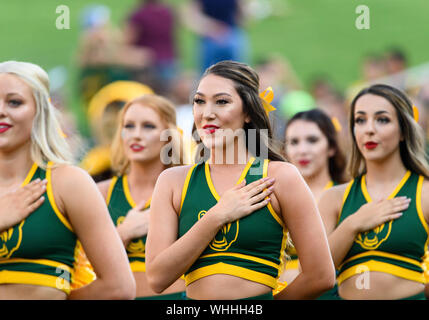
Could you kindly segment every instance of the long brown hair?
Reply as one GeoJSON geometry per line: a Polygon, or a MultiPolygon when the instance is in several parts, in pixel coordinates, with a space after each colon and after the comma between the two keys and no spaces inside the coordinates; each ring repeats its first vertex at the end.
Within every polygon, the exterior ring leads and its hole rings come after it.
{"type": "Polygon", "coordinates": [[[429,179],[429,166],[425,154],[425,149],[424,134],[422,129],[418,123],[414,120],[413,111],[413,105],[409,98],[401,91],[393,87],[382,84],[376,84],[361,90],[352,101],[349,116],[349,126],[352,139],[353,140],[351,154],[348,169],[352,177],[356,177],[366,171],[365,161],[356,144],[356,139],[354,133],[355,120],[354,115],[355,106],[358,99],[365,94],[373,94],[384,98],[393,106],[396,112],[403,139],[399,144],[401,160],[407,169],[424,177],[429,179]]]}
{"type": "MultiPolygon", "coordinates": [[[[276,161],[286,161],[281,154],[280,147],[276,141],[274,143],[272,129],[268,117],[263,106],[262,101],[258,93],[259,87],[259,76],[251,67],[243,63],[226,60],[217,63],[209,67],[204,73],[201,79],[211,74],[228,79],[233,81],[235,89],[242,100],[243,112],[250,117],[249,123],[245,123],[243,128],[245,133],[245,139],[247,150],[255,156],[260,155],[261,150],[268,150],[268,159],[276,161]],[[249,141],[249,130],[254,129],[256,134],[255,139],[255,146],[249,141]],[[267,136],[260,130],[267,129],[268,134],[267,136]]],[[[196,154],[196,162],[200,162],[207,159],[210,153],[209,149],[203,145],[201,152],[196,154]]],[[[199,138],[194,125],[193,132],[193,136],[197,139],[199,138]]]]}
{"type": "Polygon", "coordinates": [[[309,122],[315,123],[322,133],[326,138],[328,142],[328,147],[334,150],[334,155],[328,158],[328,167],[329,173],[331,178],[334,182],[341,183],[345,182],[344,175],[346,164],[346,159],[339,146],[338,141],[337,132],[331,120],[325,112],[320,109],[312,109],[312,110],[300,112],[296,113],[288,122],[286,130],[287,133],[288,128],[294,121],[301,120],[309,122]]]}

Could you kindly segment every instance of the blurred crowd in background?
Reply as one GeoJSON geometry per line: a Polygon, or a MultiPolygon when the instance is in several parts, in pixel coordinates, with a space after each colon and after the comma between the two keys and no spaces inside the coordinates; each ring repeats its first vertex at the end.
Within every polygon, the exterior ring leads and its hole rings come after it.
{"type": "MultiPolygon", "coordinates": [[[[406,92],[412,99],[419,112],[419,122],[429,138],[429,89],[428,64],[410,68],[404,49],[393,44],[381,52],[369,52],[361,61],[360,78],[343,90],[325,74],[315,74],[310,83],[304,83],[285,56],[280,53],[268,53],[257,61],[250,61],[251,42],[246,32],[246,21],[249,17],[249,7],[245,8],[242,0],[192,0],[179,9],[173,8],[161,0],[140,0],[124,19],[122,27],[115,27],[111,22],[110,8],[101,4],[88,6],[81,13],[82,31],[76,57],[78,61],[79,75],[76,86],[91,132],[88,137],[80,136],[73,115],[65,113],[64,131],[75,149],[77,158],[96,180],[106,179],[109,175],[109,147],[113,135],[118,112],[128,100],[145,93],[154,92],[170,99],[176,106],[178,124],[186,138],[191,136],[193,122],[191,96],[197,79],[208,66],[222,60],[234,60],[248,63],[259,73],[262,93],[267,87],[273,87],[274,97],[272,104],[277,108],[270,115],[277,140],[283,141],[286,122],[297,112],[317,108],[324,110],[333,120],[339,133],[341,146],[346,151],[348,147],[348,110],[351,101],[358,91],[371,83],[383,83],[392,85],[406,92]],[[181,67],[177,49],[178,45],[175,30],[179,24],[184,25],[197,36],[198,60],[196,70],[188,70],[181,67]]],[[[59,108],[66,109],[62,104],[61,93],[53,91],[53,101],[59,108]]],[[[259,7],[260,15],[264,11],[259,7]]]]}

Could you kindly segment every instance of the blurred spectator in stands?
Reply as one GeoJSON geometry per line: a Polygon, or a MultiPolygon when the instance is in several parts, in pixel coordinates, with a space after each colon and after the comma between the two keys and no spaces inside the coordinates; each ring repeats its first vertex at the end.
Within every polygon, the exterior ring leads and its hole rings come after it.
{"type": "Polygon", "coordinates": [[[177,57],[175,39],[175,19],[173,9],[159,0],[139,0],[139,5],[130,15],[127,22],[126,35],[129,44],[149,50],[152,58],[152,63],[151,68],[154,74],[156,83],[153,87],[159,87],[155,91],[165,94],[169,91],[169,87],[177,72],[177,57]]]}
{"type": "Polygon", "coordinates": [[[385,56],[386,66],[386,70],[388,75],[393,76],[389,84],[399,89],[403,90],[407,90],[407,77],[406,73],[407,65],[407,60],[405,54],[401,49],[397,48],[391,48],[387,50],[385,56]]]}
{"type": "Polygon", "coordinates": [[[170,92],[169,97],[176,107],[176,119],[177,127],[183,130],[184,137],[191,138],[192,134],[192,127],[194,122],[191,97],[192,93],[197,82],[197,76],[195,72],[191,71],[181,71],[177,76],[172,83],[170,92]]]}
{"type": "Polygon", "coordinates": [[[287,93],[295,90],[299,90],[302,86],[296,74],[288,60],[283,56],[271,52],[264,57],[254,66],[260,78],[260,92],[262,92],[269,87],[272,87],[274,94],[274,98],[271,104],[277,108],[269,116],[273,131],[274,136],[281,141],[284,139],[284,132],[287,119],[280,106],[282,99],[287,93]]]}
{"type": "Polygon", "coordinates": [[[328,77],[329,76],[323,75],[316,75],[311,78],[309,86],[309,91],[315,100],[317,105],[320,101],[322,101],[327,97],[331,96],[336,90],[335,86],[334,85],[328,77]]]}
{"type": "Polygon", "coordinates": [[[243,28],[245,16],[244,4],[242,0],[190,0],[183,9],[184,22],[189,28],[199,36],[199,48],[198,53],[200,61],[199,71],[203,73],[206,68],[215,63],[224,60],[231,60],[243,62],[248,62],[248,42],[246,33],[243,28]]]}
{"type": "Polygon", "coordinates": [[[347,89],[346,96],[348,102],[351,102],[353,97],[362,89],[377,80],[387,75],[387,68],[385,59],[381,56],[377,54],[371,53],[363,56],[363,61],[361,65],[361,79],[355,82],[347,89]]]}
{"type": "Polygon", "coordinates": [[[407,60],[405,54],[401,49],[397,48],[390,48],[386,53],[386,61],[387,73],[389,74],[393,74],[401,72],[407,69],[407,60]]]}
{"type": "Polygon", "coordinates": [[[428,157],[429,155],[429,82],[426,82],[428,83],[423,84],[417,97],[414,102],[419,111],[419,123],[422,127],[425,133],[426,141],[426,153],[428,157]]]}
{"type": "Polygon", "coordinates": [[[86,108],[94,94],[101,88],[109,83],[119,80],[128,80],[133,78],[131,71],[135,68],[142,68],[150,62],[148,53],[145,50],[127,45],[124,40],[123,34],[115,27],[110,23],[110,10],[107,6],[101,5],[90,5],[85,7],[81,15],[81,24],[83,29],[80,36],[77,54],[78,64],[80,66],[79,85],[79,93],[86,108]]]}

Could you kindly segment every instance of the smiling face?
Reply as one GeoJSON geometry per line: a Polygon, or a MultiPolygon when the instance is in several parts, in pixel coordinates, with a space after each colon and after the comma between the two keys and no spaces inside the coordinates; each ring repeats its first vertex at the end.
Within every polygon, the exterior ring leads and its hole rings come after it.
{"type": "Polygon", "coordinates": [[[300,171],[304,178],[309,178],[323,171],[324,167],[328,168],[329,157],[333,156],[334,150],[329,147],[328,139],[319,128],[317,124],[313,122],[302,120],[296,120],[288,125],[285,135],[286,141],[286,153],[287,157],[300,171]]]}
{"type": "Polygon", "coordinates": [[[153,161],[160,158],[160,153],[166,142],[160,140],[162,131],[168,129],[159,114],[152,108],[139,103],[133,103],[126,111],[122,126],[122,141],[126,157],[131,161],[140,161],[142,162],[153,161]]]}
{"type": "Polygon", "coordinates": [[[353,114],[354,120],[354,126],[353,130],[355,137],[355,141],[358,148],[365,160],[377,161],[381,161],[399,152],[399,143],[402,139],[402,137],[396,110],[389,101],[382,97],[371,94],[365,94],[359,98],[356,102],[353,114]]]}
{"type": "Polygon", "coordinates": [[[32,125],[36,112],[36,106],[31,87],[17,76],[11,74],[3,73],[0,76],[0,151],[8,152],[25,145],[31,145],[31,135],[32,125]]]}
{"type": "Polygon", "coordinates": [[[243,113],[243,106],[242,101],[235,88],[233,81],[213,74],[209,74],[201,80],[193,100],[194,121],[200,137],[205,146],[209,148],[216,148],[228,146],[234,141],[232,133],[239,129],[243,128],[245,122],[249,122],[250,118],[243,113]]]}

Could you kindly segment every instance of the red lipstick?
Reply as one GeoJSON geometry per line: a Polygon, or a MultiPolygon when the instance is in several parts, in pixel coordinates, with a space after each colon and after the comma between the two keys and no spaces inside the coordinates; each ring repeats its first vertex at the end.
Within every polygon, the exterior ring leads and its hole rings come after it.
{"type": "Polygon", "coordinates": [[[219,127],[215,125],[209,124],[204,126],[203,125],[203,129],[204,129],[206,133],[213,134],[218,128],[219,130],[219,127]]]}
{"type": "Polygon", "coordinates": [[[144,148],[144,147],[138,144],[132,144],[130,147],[131,150],[135,152],[139,152],[145,149],[144,148]]]}
{"type": "Polygon", "coordinates": [[[12,126],[12,125],[5,123],[0,123],[0,133],[3,133],[10,129],[12,126]]]}
{"type": "Polygon", "coordinates": [[[298,161],[299,165],[303,166],[307,166],[310,162],[309,160],[300,160],[298,161]]]}
{"type": "Polygon", "coordinates": [[[378,143],[370,141],[370,142],[365,143],[365,147],[370,150],[375,149],[378,145],[378,143]]]}

